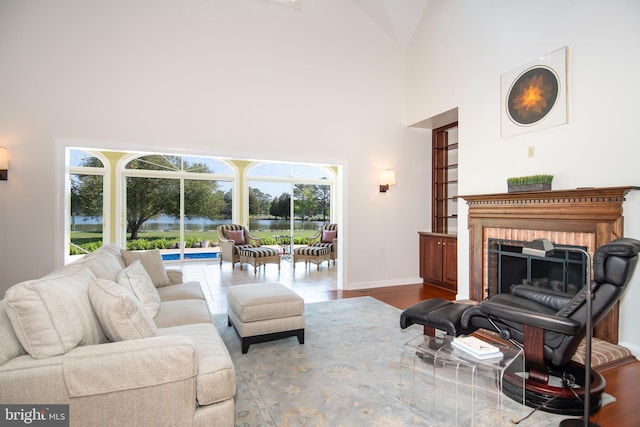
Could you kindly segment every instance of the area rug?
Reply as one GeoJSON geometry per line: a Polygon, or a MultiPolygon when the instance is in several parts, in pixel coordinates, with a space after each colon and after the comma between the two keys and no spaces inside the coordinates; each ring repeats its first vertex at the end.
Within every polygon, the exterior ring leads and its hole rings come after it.
{"type": "MultiPolygon", "coordinates": [[[[415,325],[404,330],[399,327],[400,310],[370,297],[363,297],[305,304],[305,344],[300,346],[294,337],[271,342],[251,345],[247,354],[242,355],[238,336],[233,328],[227,326],[226,314],[215,315],[214,320],[234,362],[237,374],[236,427],[256,427],[269,426],[342,427],[364,426],[395,427],[433,425],[439,424],[415,414],[406,398],[407,376],[401,373],[401,349],[405,343],[422,333],[422,328],[415,325]]],[[[524,418],[532,411],[506,398],[501,425],[513,425],[512,421],[524,418]]],[[[518,425],[524,426],[555,426],[565,417],[538,411],[518,425]]],[[[476,419],[472,425],[484,425],[476,419]]]]}

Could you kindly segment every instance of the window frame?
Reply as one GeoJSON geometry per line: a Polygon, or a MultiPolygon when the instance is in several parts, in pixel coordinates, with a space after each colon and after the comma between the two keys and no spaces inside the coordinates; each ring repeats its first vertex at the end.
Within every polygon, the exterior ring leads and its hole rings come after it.
{"type": "MultiPolygon", "coordinates": [[[[133,177],[167,179],[179,179],[180,190],[179,237],[180,242],[184,242],[184,222],[185,216],[184,207],[184,180],[225,181],[231,183],[232,199],[232,221],[234,221],[238,203],[237,198],[238,190],[238,171],[236,166],[230,161],[211,156],[182,153],[145,152],[126,153],[118,161],[117,167],[116,212],[119,212],[121,219],[118,225],[115,238],[115,243],[124,248],[127,244],[126,194],[127,177],[133,177]],[[184,163],[181,158],[181,170],[165,170],[127,169],[127,165],[134,160],[148,155],[164,155],[176,157],[198,157],[212,159],[225,165],[231,169],[231,173],[211,173],[191,172],[183,169],[184,163]]],[[[180,245],[179,250],[180,255],[177,261],[164,261],[167,263],[184,262],[184,245],[180,245]]]]}
{"type": "Polygon", "coordinates": [[[64,153],[65,158],[64,191],[64,262],[66,264],[72,261],[76,256],[70,255],[71,241],[71,175],[89,175],[102,176],[103,180],[103,197],[102,206],[103,210],[102,237],[102,243],[104,244],[110,240],[111,227],[110,204],[109,202],[111,194],[111,164],[106,156],[99,151],[90,149],[84,147],[66,146],[64,153]],[[73,166],[70,163],[70,155],[73,150],[85,152],[101,161],[103,165],[102,167],[95,167],[73,166]]]}

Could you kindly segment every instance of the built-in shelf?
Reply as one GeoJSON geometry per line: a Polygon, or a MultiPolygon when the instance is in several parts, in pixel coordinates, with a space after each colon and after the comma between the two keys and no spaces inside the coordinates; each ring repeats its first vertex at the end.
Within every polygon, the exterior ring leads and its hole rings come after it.
{"type": "Polygon", "coordinates": [[[458,178],[458,124],[455,122],[432,131],[432,230],[436,233],[448,233],[457,231],[457,206],[456,202],[458,178]]]}

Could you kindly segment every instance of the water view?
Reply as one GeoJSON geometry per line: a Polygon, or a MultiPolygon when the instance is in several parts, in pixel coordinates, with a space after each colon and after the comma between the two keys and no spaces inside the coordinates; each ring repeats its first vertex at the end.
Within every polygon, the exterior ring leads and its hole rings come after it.
{"type": "MultiPolygon", "coordinates": [[[[156,218],[146,221],[141,230],[142,231],[175,231],[179,230],[179,218],[162,215],[156,218]]],[[[218,225],[231,224],[231,219],[212,220],[205,218],[185,218],[185,231],[214,231],[218,225]]],[[[253,231],[281,231],[290,229],[290,221],[283,219],[258,219],[254,220],[250,220],[249,229],[253,231]]],[[[102,229],[102,218],[76,216],[73,219],[71,227],[72,231],[93,232],[100,232],[102,229]]],[[[293,221],[295,230],[316,230],[322,227],[327,221],[307,220],[303,221],[297,219],[293,221]]]]}

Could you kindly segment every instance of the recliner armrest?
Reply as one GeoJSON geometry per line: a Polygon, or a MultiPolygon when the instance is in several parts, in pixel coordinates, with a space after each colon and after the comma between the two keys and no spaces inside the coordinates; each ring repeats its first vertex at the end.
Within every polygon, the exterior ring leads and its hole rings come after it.
{"type": "Polygon", "coordinates": [[[552,308],[555,310],[559,310],[566,306],[572,299],[574,295],[563,294],[550,289],[538,288],[528,285],[518,285],[513,287],[511,291],[512,295],[532,301],[552,308]]]}
{"type": "Polygon", "coordinates": [[[508,304],[497,303],[487,300],[482,302],[479,306],[483,313],[489,316],[493,316],[502,320],[516,322],[539,328],[569,335],[577,335],[581,328],[580,323],[570,318],[557,316],[530,311],[525,310],[508,304]]]}

